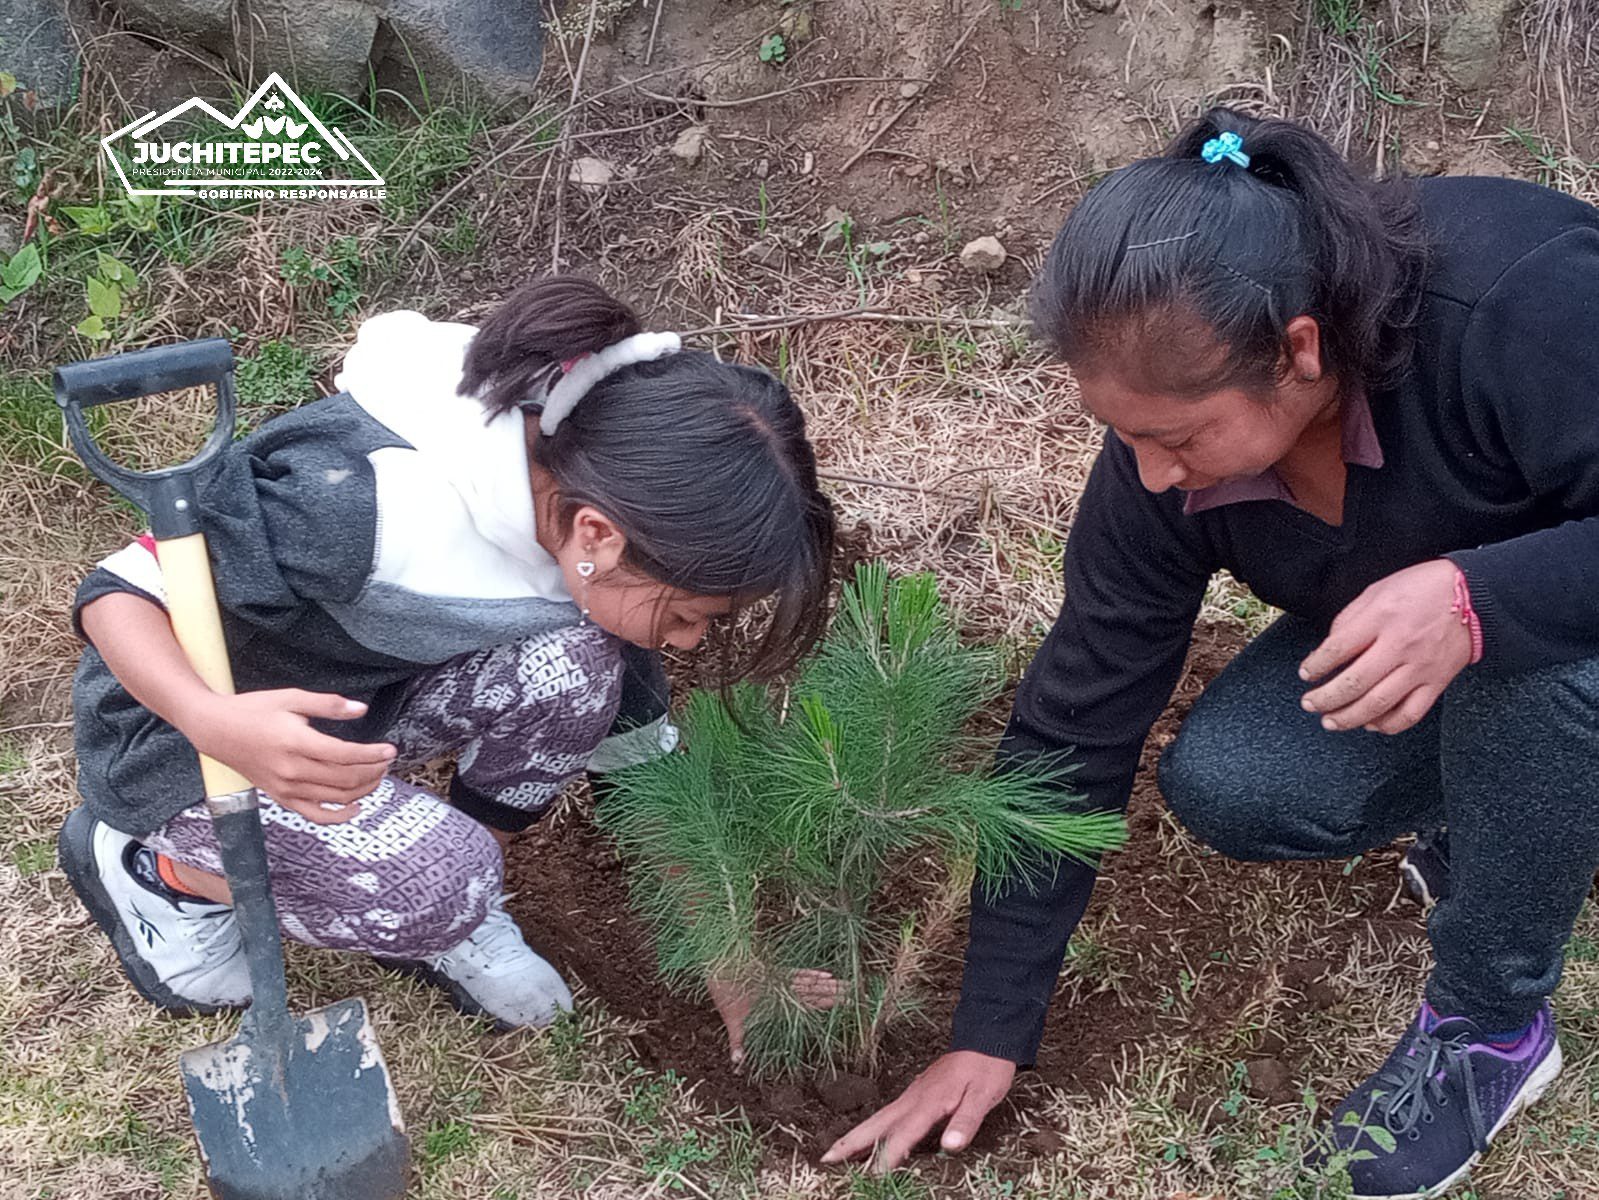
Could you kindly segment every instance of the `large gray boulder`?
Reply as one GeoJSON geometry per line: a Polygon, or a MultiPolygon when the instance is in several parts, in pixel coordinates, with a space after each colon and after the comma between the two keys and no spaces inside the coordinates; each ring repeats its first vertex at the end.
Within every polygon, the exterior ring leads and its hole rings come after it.
{"type": "Polygon", "coordinates": [[[195,43],[210,49],[223,49],[232,41],[234,0],[117,0],[117,7],[127,28],[137,32],[157,35],[174,41],[195,43]]]}
{"type": "Polygon", "coordinates": [[[1444,73],[1460,88],[1467,91],[1480,91],[1490,86],[1502,48],[1504,21],[1520,0],[1466,0],[1464,6],[1451,18],[1437,47],[1437,61],[1444,73]]]}
{"type": "Polygon", "coordinates": [[[65,0],[0,0],[0,68],[15,77],[19,87],[34,92],[42,103],[52,105],[66,101],[70,97],[76,66],[76,51],[68,23],[65,0]]]}
{"type": "Polygon", "coordinates": [[[542,17],[538,0],[377,0],[392,37],[383,54],[398,84],[406,85],[405,75],[423,74],[429,93],[436,97],[458,82],[486,101],[530,95],[540,70],[542,50],[542,17]]]}
{"type": "Polygon", "coordinates": [[[238,0],[239,29],[232,56],[243,77],[254,82],[275,71],[299,89],[329,90],[356,97],[365,91],[370,60],[379,20],[376,10],[360,0],[238,0]]]}

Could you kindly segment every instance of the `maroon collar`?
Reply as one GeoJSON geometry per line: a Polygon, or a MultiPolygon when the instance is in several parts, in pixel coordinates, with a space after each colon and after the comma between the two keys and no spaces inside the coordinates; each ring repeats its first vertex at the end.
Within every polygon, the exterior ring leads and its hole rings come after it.
{"type": "MultiPolygon", "coordinates": [[[[1230,504],[1250,500],[1280,500],[1300,508],[1289,488],[1273,467],[1251,477],[1226,481],[1209,487],[1188,492],[1185,496],[1184,513],[1189,515],[1230,504]]],[[[1382,467],[1384,459],[1369,404],[1364,395],[1357,394],[1344,400],[1341,405],[1341,455],[1345,463],[1376,469],[1382,467]]]]}

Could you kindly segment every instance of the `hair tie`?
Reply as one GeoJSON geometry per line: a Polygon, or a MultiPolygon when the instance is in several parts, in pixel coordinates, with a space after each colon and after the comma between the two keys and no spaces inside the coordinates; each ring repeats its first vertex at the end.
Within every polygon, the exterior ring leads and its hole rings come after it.
{"type": "Polygon", "coordinates": [[[624,367],[669,356],[681,350],[681,339],[677,333],[639,333],[596,352],[577,356],[561,363],[565,373],[549,387],[542,399],[539,427],[542,436],[552,436],[586,393],[603,379],[624,367]]]}
{"type": "Polygon", "coordinates": [[[1243,151],[1243,141],[1240,135],[1228,130],[1205,142],[1201,150],[1201,156],[1206,163],[1215,164],[1225,158],[1245,169],[1251,164],[1250,156],[1243,151]]]}

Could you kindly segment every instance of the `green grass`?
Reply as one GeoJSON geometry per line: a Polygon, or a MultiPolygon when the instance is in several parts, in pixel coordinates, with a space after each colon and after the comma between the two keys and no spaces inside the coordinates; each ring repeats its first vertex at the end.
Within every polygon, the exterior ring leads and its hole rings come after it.
{"type": "Polygon", "coordinates": [[[238,360],[235,370],[236,387],[242,433],[270,416],[315,399],[317,394],[313,380],[315,365],[310,353],[286,341],[270,340],[260,344],[254,353],[238,360]]]}
{"type": "Polygon", "coordinates": [[[24,876],[36,875],[52,868],[55,864],[56,854],[54,839],[45,838],[39,840],[20,842],[13,847],[11,856],[14,864],[24,876]]]}

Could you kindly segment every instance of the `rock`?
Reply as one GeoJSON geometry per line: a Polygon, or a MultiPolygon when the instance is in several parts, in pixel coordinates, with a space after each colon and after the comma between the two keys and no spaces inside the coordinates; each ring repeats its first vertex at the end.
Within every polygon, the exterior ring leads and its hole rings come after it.
{"type": "Polygon", "coordinates": [[[1006,262],[1007,254],[1002,244],[994,236],[984,236],[969,242],[960,253],[960,263],[966,270],[976,273],[987,274],[998,270],[1006,262]]]}
{"type": "Polygon", "coordinates": [[[1280,1060],[1272,1058],[1250,1060],[1246,1066],[1246,1086],[1250,1094],[1271,1103],[1283,1103],[1295,1099],[1295,1091],[1291,1074],[1288,1069],[1280,1060]]]}
{"type": "Polygon", "coordinates": [[[34,92],[40,103],[52,106],[67,99],[75,76],[76,53],[68,24],[65,0],[0,0],[0,66],[15,76],[20,89],[34,92]]]}
{"type": "Polygon", "coordinates": [[[508,95],[531,96],[542,63],[543,24],[537,7],[514,0],[382,0],[380,7],[393,37],[384,47],[385,66],[397,85],[414,94],[419,90],[417,72],[422,72],[431,96],[438,97],[451,83],[460,82],[468,91],[484,101],[500,101],[508,95]]]}
{"type": "Polygon", "coordinates": [[[1467,91],[1480,91],[1490,84],[1502,47],[1502,34],[1505,18],[1519,0],[1465,0],[1463,7],[1449,22],[1437,46],[1436,60],[1444,74],[1459,87],[1467,91]]]}
{"type": "Polygon", "coordinates": [[[6,214],[0,212],[0,258],[9,258],[20,249],[23,225],[21,221],[6,214]]]}
{"type": "Polygon", "coordinates": [[[696,163],[703,155],[707,138],[707,129],[702,126],[690,126],[679,133],[670,150],[671,155],[688,164],[696,163]]]}
{"type": "Polygon", "coordinates": [[[830,1111],[840,1114],[849,1114],[877,1104],[881,1095],[875,1080],[848,1073],[817,1079],[816,1088],[818,1096],[830,1111]]]}
{"type": "Polygon", "coordinates": [[[363,95],[378,27],[377,11],[358,0],[239,0],[239,35],[230,55],[242,75],[257,81],[275,70],[297,89],[333,90],[349,95],[363,95]]]}
{"type": "Polygon", "coordinates": [[[908,81],[900,85],[899,94],[902,100],[909,100],[914,98],[920,94],[924,88],[924,84],[917,81],[908,81]]]}
{"type": "Polygon", "coordinates": [[[569,169],[568,180],[588,191],[597,191],[612,183],[616,175],[615,168],[605,160],[593,157],[581,157],[573,161],[569,169]]]}
{"type": "MultiPolygon", "coordinates": [[[[233,0],[115,0],[115,6],[129,29],[182,42],[195,42],[215,50],[225,50],[233,40],[233,0]]],[[[287,76],[287,65],[266,67],[262,74],[275,68],[287,76]]]]}
{"type": "Polygon", "coordinates": [[[1110,13],[1116,10],[1120,4],[1120,0],[1080,0],[1083,6],[1091,11],[1099,13],[1110,13]]]}

